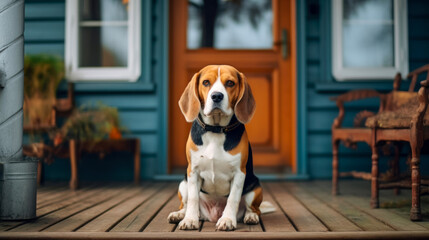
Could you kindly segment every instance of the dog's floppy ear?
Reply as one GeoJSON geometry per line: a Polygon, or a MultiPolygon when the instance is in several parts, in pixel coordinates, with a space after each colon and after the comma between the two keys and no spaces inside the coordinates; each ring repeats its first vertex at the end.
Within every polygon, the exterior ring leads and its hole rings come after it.
{"type": "Polygon", "coordinates": [[[198,87],[197,87],[200,74],[201,73],[196,73],[188,84],[183,93],[178,103],[183,115],[184,115],[187,122],[192,122],[197,118],[200,111],[200,109],[201,105],[199,100],[197,91],[198,87]]]}
{"type": "Polygon", "coordinates": [[[235,113],[236,116],[239,121],[244,124],[250,121],[253,116],[255,112],[256,107],[255,102],[250,86],[247,82],[246,77],[240,72],[237,73],[240,83],[240,91],[237,103],[236,104],[234,109],[235,113]]]}

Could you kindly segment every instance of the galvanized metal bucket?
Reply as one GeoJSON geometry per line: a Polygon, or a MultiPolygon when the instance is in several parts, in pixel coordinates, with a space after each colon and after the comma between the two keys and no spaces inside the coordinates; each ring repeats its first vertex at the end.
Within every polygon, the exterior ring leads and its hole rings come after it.
{"type": "Polygon", "coordinates": [[[36,210],[37,170],[38,161],[34,158],[23,157],[20,153],[16,158],[12,158],[4,162],[0,162],[0,220],[16,220],[31,219],[36,217],[36,210]]]}

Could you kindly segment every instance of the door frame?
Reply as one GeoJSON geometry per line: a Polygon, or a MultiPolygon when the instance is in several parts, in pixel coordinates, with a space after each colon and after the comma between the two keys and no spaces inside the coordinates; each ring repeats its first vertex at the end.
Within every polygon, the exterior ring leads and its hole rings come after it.
{"type": "MultiPolygon", "coordinates": [[[[307,126],[306,122],[307,118],[306,103],[306,82],[305,73],[306,69],[305,60],[305,45],[300,43],[305,43],[306,22],[305,13],[306,0],[291,0],[291,30],[296,38],[290,39],[290,46],[291,56],[295,59],[292,64],[292,68],[296,70],[292,74],[293,78],[292,85],[294,89],[292,99],[292,109],[295,115],[293,119],[293,140],[292,166],[294,173],[286,175],[280,176],[268,174],[260,176],[261,179],[273,180],[276,179],[309,179],[306,148],[307,140],[307,126]]],[[[163,58],[162,66],[163,76],[159,83],[157,90],[161,108],[159,112],[160,119],[159,146],[160,153],[157,163],[155,163],[153,178],[156,180],[171,180],[182,179],[183,175],[176,175],[168,174],[169,155],[168,151],[169,125],[169,94],[170,68],[169,64],[170,58],[169,39],[170,25],[169,27],[170,15],[170,0],[161,0],[162,15],[160,18],[163,26],[161,42],[162,47],[165,51],[162,52],[163,58]]]]}

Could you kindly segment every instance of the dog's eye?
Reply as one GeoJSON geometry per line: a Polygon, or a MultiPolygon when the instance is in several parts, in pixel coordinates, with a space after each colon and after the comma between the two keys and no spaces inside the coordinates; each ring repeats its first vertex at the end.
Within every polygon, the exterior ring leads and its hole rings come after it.
{"type": "Polygon", "coordinates": [[[235,84],[233,81],[229,80],[228,80],[225,85],[228,87],[233,87],[235,84]]]}
{"type": "Polygon", "coordinates": [[[202,84],[205,86],[209,86],[210,85],[210,81],[208,80],[204,80],[202,84]]]}

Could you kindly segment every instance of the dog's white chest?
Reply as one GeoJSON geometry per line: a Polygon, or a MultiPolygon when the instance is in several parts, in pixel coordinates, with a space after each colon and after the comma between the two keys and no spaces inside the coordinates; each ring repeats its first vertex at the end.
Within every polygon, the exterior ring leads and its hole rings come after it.
{"type": "Polygon", "coordinates": [[[229,194],[231,181],[237,171],[240,171],[241,159],[241,153],[234,155],[232,155],[224,150],[225,134],[219,134],[210,132],[206,132],[202,137],[203,145],[199,146],[197,151],[191,151],[191,162],[193,171],[197,172],[203,180],[202,185],[203,190],[210,194],[225,196],[229,194]]]}

